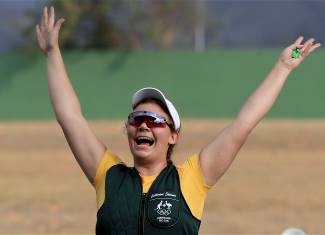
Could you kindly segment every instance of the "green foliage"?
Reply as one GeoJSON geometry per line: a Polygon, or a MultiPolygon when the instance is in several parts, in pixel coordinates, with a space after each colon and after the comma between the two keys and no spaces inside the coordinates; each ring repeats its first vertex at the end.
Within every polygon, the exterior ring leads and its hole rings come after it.
{"type": "Polygon", "coordinates": [[[96,1],[86,0],[65,1],[63,0],[54,0],[50,3],[56,8],[57,15],[67,19],[61,31],[60,38],[60,43],[63,48],[71,49],[74,48],[106,48],[117,47],[118,43],[115,39],[115,35],[117,32],[108,15],[116,3],[115,1],[107,0],[96,1]]]}

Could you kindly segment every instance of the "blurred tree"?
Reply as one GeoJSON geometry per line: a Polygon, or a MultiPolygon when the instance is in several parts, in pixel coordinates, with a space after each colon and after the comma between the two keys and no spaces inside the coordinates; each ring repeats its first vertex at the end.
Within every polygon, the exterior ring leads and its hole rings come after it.
{"type": "Polygon", "coordinates": [[[64,18],[68,19],[62,29],[60,38],[61,46],[65,48],[113,48],[121,46],[118,39],[119,30],[115,28],[113,23],[108,16],[109,16],[110,11],[115,7],[113,6],[119,4],[118,1],[106,0],[77,0],[71,1],[57,0],[53,0],[52,3],[56,10],[57,14],[64,18]]]}
{"type": "MultiPolygon", "coordinates": [[[[204,50],[206,43],[206,31],[216,31],[217,21],[215,17],[213,19],[208,16],[206,9],[207,0],[151,0],[147,2],[147,17],[150,24],[147,28],[147,37],[156,48],[194,48],[197,50],[204,50]]],[[[139,22],[135,21],[133,22],[137,23],[139,22]]]]}
{"type": "MultiPolygon", "coordinates": [[[[125,49],[148,48],[158,48],[162,49],[171,48],[193,48],[197,43],[197,39],[201,39],[201,44],[205,42],[204,33],[205,27],[202,15],[204,4],[197,4],[199,0],[95,0],[51,0],[48,5],[54,6],[57,18],[62,17],[66,19],[60,33],[60,44],[62,48],[70,49],[77,48],[85,49],[96,48],[120,48],[125,49]]],[[[28,13],[33,23],[25,24],[24,33],[28,43],[34,37],[34,28],[41,14],[40,9],[28,13]]]]}
{"type": "MultiPolygon", "coordinates": [[[[98,48],[121,48],[125,47],[122,40],[120,40],[121,34],[118,28],[114,26],[113,20],[109,16],[112,10],[122,2],[115,0],[71,0],[67,1],[61,0],[52,0],[47,4],[45,3],[46,6],[55,6],[56,18],[62,17],[66,19],[60,33],[60,45],[62,48],[69,49],[79,48],[83,49],[98,48]]],[[[25,40],[22,47],[27,50],[35,48],[35,26],[39,21],[41,13],[40,8],[26,11],[26,15],[27,23],[21,22],[16,23],[17,26],[21,31],[25,40]]]]}
{"type": "MultiPolygon", "coordinates": [[[[193,1],[181,0],[176,1],[174,0],[155,0],[151,1],[150,0],[153,17],[152,21],[153,25],[153,34],[154,38],[157,43],[159,48],[170,48],[173,44],[177,35],[181,28],[186,29],[193,29],[195,22],[195,11],[193,1]]],[[[186,35],[187,38],[190,35],[186,35]]]]}
{"type": "Polygon", "coordinates": [[[193,47],[194,39],[194,28],[197,24],[198,16],[196,6],[196,0],[150,0],[145,1],[129,1],[129,7],[132,9],[128,27],[128,34],[129,32],[136,47],[150,47],[163,49],[170,48],[189,48],[193,47]]]}

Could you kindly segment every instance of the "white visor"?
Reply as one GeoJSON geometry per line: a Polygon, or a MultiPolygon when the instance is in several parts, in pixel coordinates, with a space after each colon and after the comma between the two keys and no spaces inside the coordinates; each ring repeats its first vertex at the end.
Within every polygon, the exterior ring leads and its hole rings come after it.
{"type": "Polygon", "coordinates": [[[181,123],[180,122],[180,118],[176,109],[172,103],[167,99],[161,91],[155,88],[150,87],[146,87],[141,89],[134,93],[132,100],[132,108],[135,108],[139,103],[145,99],[149,99],[151,98],[156,99],[162,102],[166,107],[172,119],[176,131],[180,130],[181,123]]]}

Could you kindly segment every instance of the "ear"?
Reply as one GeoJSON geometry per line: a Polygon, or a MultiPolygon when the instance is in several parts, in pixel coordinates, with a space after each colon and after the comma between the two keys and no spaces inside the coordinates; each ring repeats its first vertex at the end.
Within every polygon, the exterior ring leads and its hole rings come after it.
{"type": "Polygon", "coordinates": [[[180,137],[180,133],[178,132],[172,132],[169,140],[169,144],[176,144],[178,141],[180,137]]]}

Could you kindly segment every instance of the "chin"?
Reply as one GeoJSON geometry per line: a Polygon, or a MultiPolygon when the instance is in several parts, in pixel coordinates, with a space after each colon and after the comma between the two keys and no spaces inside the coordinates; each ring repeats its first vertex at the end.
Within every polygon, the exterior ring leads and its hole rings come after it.
{"type": "Polygon", "coordinates": [[[134,157],[134,158],[141,159],[147,159],[151,157],[152,155],[152,151],[151,151],[148,149],[142,149],[136,148],[132,148],[132,153],[134,157]]]}
{"type": "Polygon", "coordinates": [[[134,160],[148,162],[153,159],[151,154],[143,152],[135,151],[134,150],[133,155],[134,160]]]}

